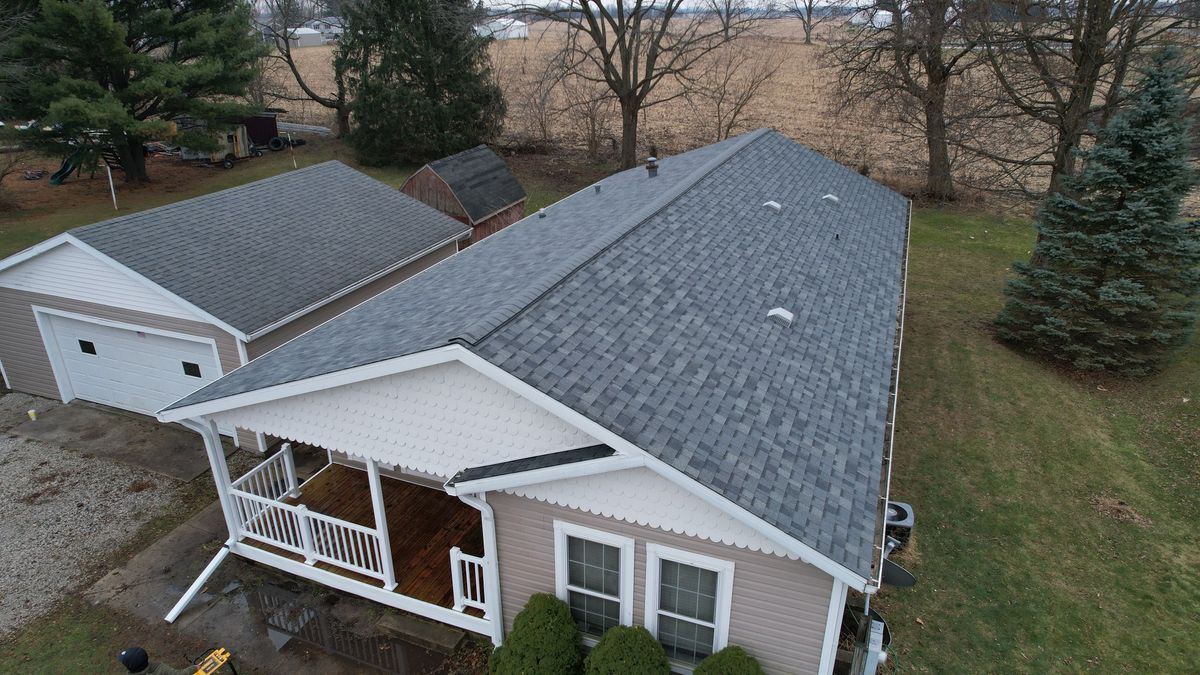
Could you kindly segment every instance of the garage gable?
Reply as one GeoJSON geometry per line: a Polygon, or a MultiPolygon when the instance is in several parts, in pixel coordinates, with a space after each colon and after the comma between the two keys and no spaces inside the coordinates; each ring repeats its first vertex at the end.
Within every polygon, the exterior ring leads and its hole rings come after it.
{"type": "Polygon", "coordinates": [[[206,318],[199,315],[169,297],[147,280],[135,278],[130,273],[120,270],[112,263],[74,244],[64,237],[58,244],[0,271],[0,286],[30,292],[67,298],[176,318],[208,323],[206,318]]]}
{"type": "Polygon", "coordinates": [[[212,414],[218,422],[361,457],[371,457],[383,463],[432,474],[447,479],[465,467],[488,464],[596,444],[596,440],[490,378],[461,363],[449,362],[212,414]]]}

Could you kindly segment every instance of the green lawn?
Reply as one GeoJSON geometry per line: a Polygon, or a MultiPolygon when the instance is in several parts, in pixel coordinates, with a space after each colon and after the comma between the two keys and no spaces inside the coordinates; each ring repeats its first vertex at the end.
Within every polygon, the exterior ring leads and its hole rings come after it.
{"type": "Polygon", "coordinates": [[[893,497],[914,504],[917,515],[914,551],[902,559],[919,578],[918,587],[885,591],[877,604],[892,626],[897,672],[1195,672],[1200,655],[1192,630],[1200,623],[1200,502],[1196,499],[1200,448],[1200,348],[1195,341],[1163,375],[1138,381],[1076,377],[1019,355],[993,339],[989,322],[998,310],[1007,265],[1026,256],[1034,237],[1029,224],[947,211],[920,210],[915,214],[911,244],[909,291],[895,451],[893,497]],[[1139,525],[1101,513],[1091,502],[1101,498],[1124,501],[1144,520],[1139,525]]]}
{"type": "MultiPolygon", "coordinates": [[[[921,579],[915,588],[886,590],[875,603],[889,620],[894,637],[893,668],[899,672],[1194,672],[1200,653],[1191,629],[1200,624],[1200,500],[1196,499],[1200,475],[1200,347],[1194,342],[1164,374],[1138,381],[1075,377],[1022,356],[993,340],[989,322],[999,308],[1007,265],[1026,256],[1034,236],[1028,223],[948,210],[917,210],[913,222],[908,303],[892,495],[916,506],[917,526],[913,548],[898,558],[921,579]],[[1126,502],[1141,522],[1119,520],[1093,506],[1094,499],[1126,502]]],[[[0,654],[0,671],[27,664],[23,657],[59,636],[80,636],[56,643],[65,652],[110,647],[100,617],[86,612],[74,617],[70,605],[24,632],[0,654]]],[[[0,256],[68,228],[112,215],[105,201],[46,212],[0,215],[0,256]]],[[[529,213],[592,181],[607,168],[521,158],[514,169],[530,194],[529,213]]],[[[287,155],[271,155],[228,172],[210,172],[189,191],[164,195],[145,190],[122,203],[125,210],[143,209],[291,169],[287,155]]],[[[307,145],[296,154],[302,165],[346,156],[336,143],[325,141],[307,145]]],[[[397,186],[410,170],[368,169],[374,175],[397,186]]]]}

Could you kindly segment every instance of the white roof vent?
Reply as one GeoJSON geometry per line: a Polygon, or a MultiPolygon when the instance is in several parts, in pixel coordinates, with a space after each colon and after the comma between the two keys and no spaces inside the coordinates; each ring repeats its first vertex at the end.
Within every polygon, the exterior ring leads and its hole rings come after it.
{"type": "Polygon", "coordinates": [[[778,212],[782,210],[782,205],[774,200],[766,202],[761,206],[772,209],[778,212]]]}
{"type": "Polygon", "coordinates": [[[781,307],[777,307],[768,311],[768,318],[772,319],[785,326],[790,326],[794,320],[794,314],[791,312],[781,307]]]}
{"type": "Polygon", "coordinates": [[[539,208],[537,215],[540,219],[546,217],[546,213],[544,208],[539,208]]]}
{"type": "Polygon", "coordinates": [[[822,195],[821,199],[825,201],[832,202],[830,203],[836,204],[840,203],[840,198],[832,193],[822,195]]]}

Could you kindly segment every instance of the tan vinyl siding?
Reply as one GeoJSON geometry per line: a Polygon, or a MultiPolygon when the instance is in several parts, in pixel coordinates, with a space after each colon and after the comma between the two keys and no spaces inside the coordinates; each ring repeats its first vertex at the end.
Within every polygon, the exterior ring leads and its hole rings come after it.
{"type": "Polygon", "coordinates": [[[239,366],[240,362],[235,338],[221,329],[205,323],[101,305],[89,302],[0,287],[0,358],[14,390],[57,399],[60,395],[49,359],[31,307],[38,306],[104,319],[215,339],[222,372],[228,373],[239,366]]]}
{"type": "Polygon", "coordinates": [[[535,592],[555,593],[554,540],[553,524],[556,519],[635,538],[634,622],[640,626],[644,621],[646,545],[647,541],[733,562],[735,566],[729,629],[729,644],[740,645],[756,657],[768,673],[812,673],[818,671],[833,578],[806,563],[693,538],[503,493],[488,493],[488,500],[495,512],[504,620],[507,631],[528,597],[535,592]]]}
{"type": "Polygon", "coordinates": [[[454,254],[457,249],[457,243],[452,242],[349,293],[254,340],[246,345],[249,358],[254,359],[269,351],[388,289],[454,254]]]}

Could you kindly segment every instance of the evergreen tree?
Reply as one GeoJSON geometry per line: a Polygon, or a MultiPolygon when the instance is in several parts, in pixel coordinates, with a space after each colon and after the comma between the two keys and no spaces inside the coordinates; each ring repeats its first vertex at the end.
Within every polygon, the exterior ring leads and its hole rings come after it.
{"type": "Polygon", "coordinates": [[[348,69],[355,125],[348,141],[363,162],[370,164],[419,163],[490,141],[499,133],[504,112],[503,97],[492,72],[487,49],[489,39],[475,34],[474,25],[480,18],[472,0],[378,0],[368,3],[348,3],[344,6],[346,24],[341,46],[348,69]]]}
{"type": "MultiPolygon", "coordinates": [[[[28,65],[21,82],[4,94],[22,116],[39,120],[39,126],[50,125],[56,130],[41,142],[58,143],[99,133],[116,148],[127,181],[148,181],[142,149],[143,142],[170,134],[169,120],[181,114],[216,125],[245,116],[251,109],[232,100],[244,94],[255,73],[257,59],[266,52],[250,31],[251,21],[250,5],[244,0],[43,0],[31,24],[4,51],[21,56],[28,65]]],[[[208,139],[184,138],[199,148],[208,139]]]]}
{"type": "Polygon", "coordinates": [[[1041,237],[1030,264],[1015,263],[1016,276],[1006,288],[1007,303],[996,321],[1000,337],[1032,353],[1062,361],[1082,370],[1108,370],[1140,375],[1158,368],[1171,350],[1185,343],[1195,327],[1200,280],[1200,230],[1196,223],[1179,220],[1180,203],[1196,181],[1189,165],[1188,129],[1183,115],[1186,98],[1177,50],[1165,50],[1153,56],[1128,107],[1117,114],[1099,134],[1095,146],[1085,154],[1082,174],[1064,183],[1064,190],[1051,195],[1036,218],[1041,237]]]}

